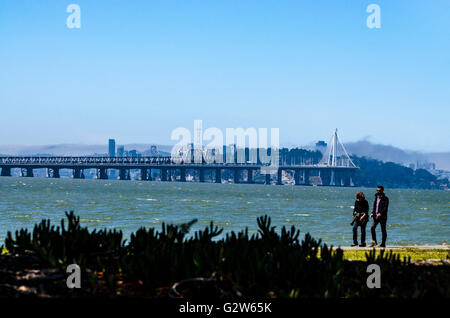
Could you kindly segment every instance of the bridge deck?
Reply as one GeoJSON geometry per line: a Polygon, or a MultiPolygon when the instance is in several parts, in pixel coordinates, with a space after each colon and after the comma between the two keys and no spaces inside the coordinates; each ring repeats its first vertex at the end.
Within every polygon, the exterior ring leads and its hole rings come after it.
{"type": "MultiPolygon", "coordinates": [[[[166,168],[175,169],[246,169],[258,169],[270,166],[266,164],[250,163],[211,163],[205,162],[201,163],[183,162],[175,162],[169,157],[0,157],[0,167],[19,168],[45,168],[52,167],[64,169],[82,168],[86,169],[93,168],[100,168],[119,169],[123,168],[134,169],[166,168]]],[[[318,165],[286,165],[280,164],[277,168],[282,170],[311,169],[358,169],[355,167],[318,165]]]]}

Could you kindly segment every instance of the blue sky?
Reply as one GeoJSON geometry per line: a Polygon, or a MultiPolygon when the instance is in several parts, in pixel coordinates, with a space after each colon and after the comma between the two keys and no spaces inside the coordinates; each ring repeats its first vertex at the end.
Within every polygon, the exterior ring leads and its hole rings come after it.
{"type": "Polygon", "coordinates": [[[100,144],[112,137],[119,143],[169,143],[172,130],[177,127],[193,128],[193,119],[203,119],[203,127],[257,127],[280,127],[280,143],[286,145],[303,145],[319,139],[328,140],[334,128],[338,128],[343,141],[356,141],[369,136],[369,140],[413,150],[434,151],[450,151],[450,1],[356,1],[282,1],[246,0],[184,1],[44,0],[0,0],[0,144],[38,145],[64,143],[100,144]],[[66,8],[71,2],[81,6],[81,29],[68,29],[66,8]],[[366,7],[373,2],[381,7],[381,29],[368,29],[366,7]]]}

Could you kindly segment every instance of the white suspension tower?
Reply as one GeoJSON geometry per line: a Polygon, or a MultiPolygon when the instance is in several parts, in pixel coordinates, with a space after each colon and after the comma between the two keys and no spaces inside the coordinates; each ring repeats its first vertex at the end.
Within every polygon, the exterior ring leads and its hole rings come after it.
{"type": "MultiPolygon", "coordinates": [[[[343,144],[339,138],[337,134],[337,128],[336,128],[326,149],[325,154],[321,160],[320,164],[325,165],[329,167],[356,167],[356,166],[351,159],[346,150],[343,144]]],[[[331,180],[330,185],[335,185],[335,174],[333,168],[331,171],[331,180]]]]}

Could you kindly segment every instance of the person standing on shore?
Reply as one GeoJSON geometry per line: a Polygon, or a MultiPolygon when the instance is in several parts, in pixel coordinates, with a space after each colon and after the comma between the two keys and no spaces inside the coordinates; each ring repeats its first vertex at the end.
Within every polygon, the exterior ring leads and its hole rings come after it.
{"type": "Polygon", "coordinates": [[[373,210],[371,216],[373,220],[371,228],[372,240],[372,244],[369,246],[372,247],[377,246],[376,234],[375,230],[377,225],[380,223],[382,234],[382,242],[380,247],[385,247],[387,236],[386,227],[389,201],[388,197],[384,193],[384,186],[378,186],[377,191],[373,205],[373,210]]]}
{"type": "Polygon", "coordinates": [[[361,243],[360,247],[366,247],[365,235],[366,237],[366,227],[368,220],[369,205],[367,201],[363,192],[358,192],[356,195],[356,200],[354,205],[353,220],[353,243],[352,247],[358,246],[357,233],[358,226],[362,227],[361,228],[361,243]]]}

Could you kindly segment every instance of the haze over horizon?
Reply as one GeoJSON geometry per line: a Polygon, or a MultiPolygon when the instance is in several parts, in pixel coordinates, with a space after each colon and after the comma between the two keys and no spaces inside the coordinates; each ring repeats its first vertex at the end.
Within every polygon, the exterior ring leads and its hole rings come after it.
{"type": "MultiPolygon", "coordinates": [[[[51,149],[65,146],[70,147],[93,147],[104,147],[106,153],[108,149],[108,139],[106,142],[97,144],[91,143],[70,143],[48,144],[38,144],[34,145],[26,144],[0,144],[0,154],[2,150],[9,149],[46,148],[51,149]]],[[[366,143],[370,145],[394,148],[408,153],[450,153],[449,151],[433,151],[429,152],[418,149],[404,149],[391,144],[376,143],[367,138],[364,138],[356,141],[343,141],[344,145],[349,145],[354,146],[362,143],[366,143]]],[[[112,138],[115,139],[116,147],[120,145],[127,146],[148,147],[152,145],[157,145],[165,147],[172,147],[177,141],[171,141],[164,143],[154,143],[150,142],[140,143],[137,142],[125,143],[120,142],[120,139],[112,138]]],[[[297,147],[302,148],[309,148],[314,147],[317,141],[322,140],[328,143],[328,140],[318,139],[305,144],[287,144],[280,143],[280,147],[295,148],[297,147]]],[[[210,141],[202,143],[205,145],[210,141]]]]}
{"type": "MultiPolygon", "coordinates": [[[[68,145],[79,146],[85,146],[89,147],[93,146],[98,147],[105,147],[106,150],[108,146],[108,139],[115,139],[116,145],[142,145],[150,145],[173,146],[177,141],[169,139],[165,142],[160,143],[149,140],[145,142],[124,142],[119,138],[112,136],[100,143],[76,142],[47,143],[39,144],[28,144],[24,143],[20,144],[0,143],[0,154],[2,149],[15,148],[28,148],[51,147],[68,145]]],[[[354,141],[350,140],[340,140],[345,144],[355,144],[367,142],[374,145],[378,145],[388,147],[392,147],[406,152],[429,153],[445,153],[450,152],[450,149],[445,149],[434,151],[428,151],[421,149],[409,149],[386,142],[375,142],[371,136],[364,136],[364,137],[354,141]]],[[[321,140],[329,143],[331,135],[326,138],[317,138],[306,143],[284,142],[280,142],[281,147],[295,148],[298,147],[313,147],[315,143],[321,140]]],[[[210,141],[203,141],[203,145],[207,145],[210,141]]]]}

